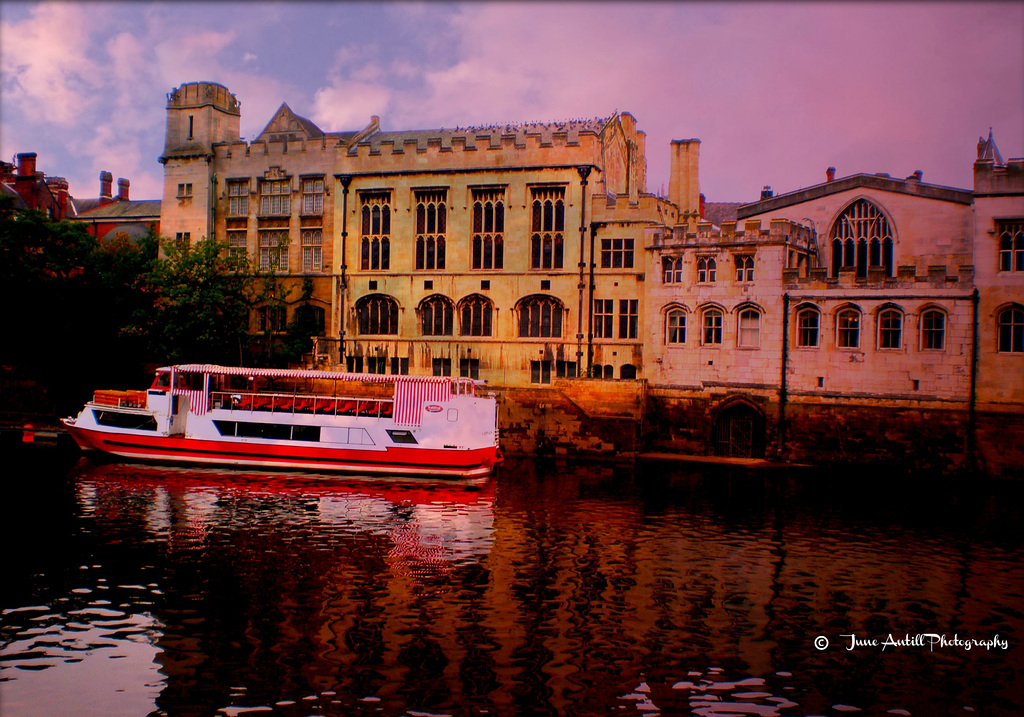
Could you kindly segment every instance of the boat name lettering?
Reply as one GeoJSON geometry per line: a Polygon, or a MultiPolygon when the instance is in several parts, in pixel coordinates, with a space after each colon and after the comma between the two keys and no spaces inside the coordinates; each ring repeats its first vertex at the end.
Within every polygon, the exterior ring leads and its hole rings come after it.
{"type": "Polygon", "coordinates": [[[443,410],[442,406],[434,404],[429,404],[424,407],[427,412],[435,413],[440,412],[443,410]]]}

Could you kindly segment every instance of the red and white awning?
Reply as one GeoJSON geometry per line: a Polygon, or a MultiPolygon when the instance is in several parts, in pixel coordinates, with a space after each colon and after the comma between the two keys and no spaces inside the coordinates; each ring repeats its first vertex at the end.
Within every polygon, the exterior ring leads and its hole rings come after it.
{"type": "MultiPolygon", "coordinates": [[[[395,384],[394,401],[394,420],[397,425],[416,427],[420,425],[424,404],[446,402],[450,399],[453,380],[467,385],[471,388],[464,393],[472,394],[475,383],[472,379],[440,376],[416,376],[352,373],[315,370],[234,367],[204,364],[186,364],[169,367],[175,373],[325,380],[378,383],[391,383],[395,384]]],[[[191,412],[200,415],[208,409],[208,392],[173,388],[172,394],[189,396],[191,412]]]]}

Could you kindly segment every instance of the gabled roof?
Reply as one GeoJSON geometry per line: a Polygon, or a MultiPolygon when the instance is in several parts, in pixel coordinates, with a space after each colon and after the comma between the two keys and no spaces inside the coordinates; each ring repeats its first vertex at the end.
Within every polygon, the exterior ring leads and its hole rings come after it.
{"type": "Polygon", "coordinates": [[[320,139],[325,136],[324,132],[311,121],[297,115],[288,107],[287,103],[283,103],[267,126],[258,137],[256,141],[264,140],[269,141],[320,139]]]}
{"type": "Polygon", "coordinates": [[[100,206],[95,206],[89,209],[85,209],[78,205],[78,218],[85,220],[96,220],[141,219],[152,218],[159,219],[161,211],[161,200],[131,200],[129,201],[116,201],[100,206]]]}
{"type": "Polygon", "coordinates": [[[886,174],[856,174],[741,206],[737,211],[737,219],[742,219],[855,189],[871,189],[969,205],[973,203],[973,193],[967,190],[922,183],[916,174],[907,179],[895,179],[886,174]]]}

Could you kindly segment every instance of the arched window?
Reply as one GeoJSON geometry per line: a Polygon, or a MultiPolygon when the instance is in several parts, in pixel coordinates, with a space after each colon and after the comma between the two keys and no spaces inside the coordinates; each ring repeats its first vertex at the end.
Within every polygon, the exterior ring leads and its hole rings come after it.
{"type": "Polygon", "coordinates": [[[492,336],[492,328],[493,304],[489,298],[478,295],[473,295],[462,300],[459,307],[460,321],[460,334],[464,336],[492,336]]]}
{"type": "Polygon", "coordinates": [[[745,308],[739,312],[738,317],[737,346],[744,348],[757,348],[760,344],[760,323],[761,315],[760,311],[754,308],[745,308]]]}
{"type": "Polygon", "coordinates": [[[454,306],[448,298],[436,295],[427,298],[420,305],[420,311],[422,331],[423,336],[449,336],[453,335],[454,306]]]}
{"type": "Polygon", "coordinates": [[[561,337],[563,306],[558,299],[548,296],[533,296],[525,298],[521,301],[518,308],[519,316],[519,336],[532,338],[547,337],[561,337]]]}
{"type": "Polygon", "coordinates": [[[920,348],[927,351],[929,350],[938,351],[944,350],[945,346],[946,324],[946,314],[940,309],[928,309],[921,313],[920,329],[921,333],[920,348]]]}
{"type": "Polygon", "coordinates": [[[711,308],[704,311],[703,316],[703,345],[721,345],[723,341],[723,336],[724,314],[720,309],[715,308],[711,308]]]}
{"type": "Polygon", "coordinates": [[[629,364],[624,364],[620,369],[620,379],[636,379],[637,375],[637,367],[633,365],[629,364]]]}
{"type": "Polygon", "coordinates": [[[796,345],[799,347],[818,347],[820,338],[820,313],[817,308],[809,307],[798,309],[796,319],[796,345]]]}
{"type": "Polygon", "coordinates": [[[998,351],[1006,353],[1024,353],[1024,308],[1015,305],[1001,310],[997,316],[998,332],[998,351]]]}
{"type": "Polygon", "coordinates": [[[902,347],[903,312],[896,308],[885,308],[878,313],[877,324],[878,335],[877,340],[878,349],[898,349],[902,347]]]}
{"type": "Polygon", "coordinates": [[[860,336],[861,316],[860,311],[854,308],[840,310],[836,316],[836,336],[837,346],[841,348],[859,348],[860,336]]]}
{"type": "Polygon", "coordinates": [[[682,264],[683,262],[681,257],[664,257],[662,261],[663,275],[663,283],[682,283],[682,264]]]}
{"type": "Polygon", "coordinates": [[[686,340],[686,312],[680,308],[675,308],[668,311],[666,315],[666,344],[683,344],[686,340]]]}
{"type": "Polygon", "coordinates": [[[738,256],[735,258],[736,268],[736,280],[739,282],[749,282],[754,280],[754,258],[751,256],[738,256]]]}
{"type": "Polygon", "coordinates": [[[698,259],[697,268],[698,273],[697,278],[698,282],[705,283],[715,282],[716,278],[716,260],[711,257],[703,257],[698,259]]]}
{"type": "Polygon", "coordinates": [[[398,335],[398,315],[399,311],[397,302],[390,297],[381,295],[372,295],[363,297],[357,301],[355,307],[360,335],[398,335]]]}
{"type": "Polygon", "coordinates": [[[869,268],[885,268],[885,276],[893,276],[894,261],[893,252],[894,243],[893,234],[887,218],[877,205],[865,199],[858,199],[847,207],[834,223],[831,232],[831,265],[833,277],[838,276],[841,269],[854,268],[857,277],[867,277],[869,268]]]}
{"type": "Polygon", "coordinates": [[[1018,221],[999,222],[998,228],[999,236],[999,261],[1000,271],[1024,271],[1024,222],[1018,221]]]}

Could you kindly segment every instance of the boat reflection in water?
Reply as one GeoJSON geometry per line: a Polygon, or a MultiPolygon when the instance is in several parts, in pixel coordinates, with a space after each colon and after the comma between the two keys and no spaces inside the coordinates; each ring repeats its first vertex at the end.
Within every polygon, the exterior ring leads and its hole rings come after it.
{"type": "Polygon", "coordinates": [[[70,477],[24,483],[22,527],[50,524],[53,542],[27,541],[25,559],[8,568],[15,581],[4,598],[2,682],[4,717],[41,714],[276,715],[582,715],[605,714],[786,715],[835,714],[856,708],[871,714],[1013,713],[1024,671],[1013,656],[1024,636],[1020,535],[1020,490],[998,497],[961,493],[866,492],[863,480],[847,486],[763,475],[697,475],[648,467],[638,472],[557,465],[547,474],[530,462],[509,460],[497,477],[467,481],[235,473],[81,461],[70,477]],[[1009,640],[1010,650],[845,649],[842,634],[881,637],[925,632],[1009,640]],[[818,650],[817,636],[829,636],[832,646],[818,650]]]}

